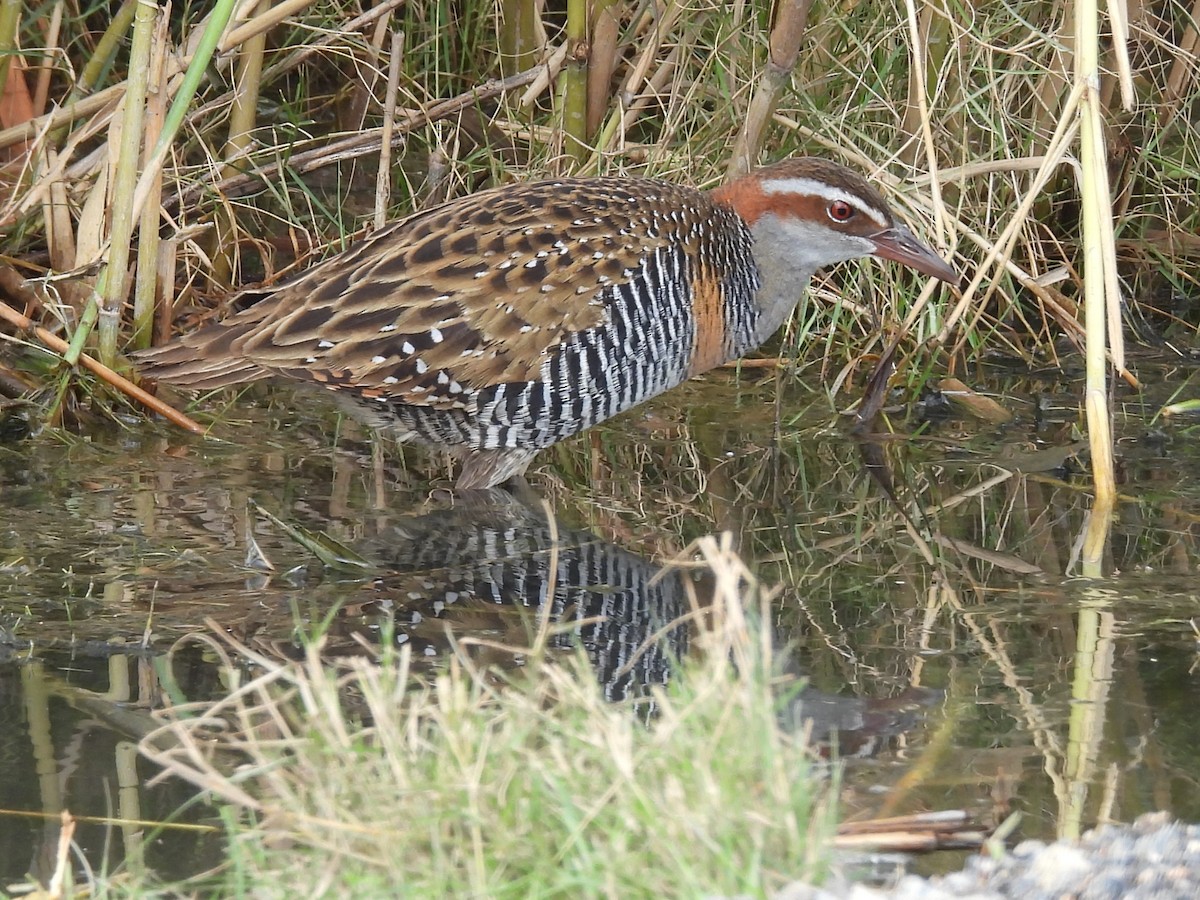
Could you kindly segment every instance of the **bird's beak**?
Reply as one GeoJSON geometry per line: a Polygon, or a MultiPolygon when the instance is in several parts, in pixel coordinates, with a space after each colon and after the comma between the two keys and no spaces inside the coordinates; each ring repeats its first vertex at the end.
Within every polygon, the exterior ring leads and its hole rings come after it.
{"type": "Polygon", "coordinates": [[[920,272],[954,285],[960,284],[962,278],[948,263],[917,239],[907,227],[901,224],[896,225],[870,236],[875,245],[874,256],[894,261],[913,268],[920,272]]]}

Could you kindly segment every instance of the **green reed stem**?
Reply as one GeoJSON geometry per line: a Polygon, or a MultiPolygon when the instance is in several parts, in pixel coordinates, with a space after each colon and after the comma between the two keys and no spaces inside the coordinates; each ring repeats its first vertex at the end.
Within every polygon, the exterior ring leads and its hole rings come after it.
{"type": "Polygon", "coordinates": [[[0,96],[3,96],[6,87],[11,58],[15,51],[17,43],[17,37],[20,21],[20,13],[23,5],[21,0],[0,0],[0,96]]]}
{"type": "Polygon", "coordinates": [[[158,11],[155,0],[137,0],[130,53],[129,72],[122,117],[112,119],[112,127],[120,127],[119,149],[112,187],[112,210],[109,249],[105,268],[107,272],[98,327],[98,357],[105,366],[114,367],[117,357],[117,348],[122,306],[128,292],[128,272],[134,219],[133,192],[140,163],[151,45],[158,11]]]}
{"type": "Polygon", "coordinates": [[[585,160],[589,154],[587,139],[587,68],[590,49],[588,42],[588,0],[568,0],[566,34],[568,46],[567,57],[562,76],[562,123],[565,151],[577,164],[585,160]]]}

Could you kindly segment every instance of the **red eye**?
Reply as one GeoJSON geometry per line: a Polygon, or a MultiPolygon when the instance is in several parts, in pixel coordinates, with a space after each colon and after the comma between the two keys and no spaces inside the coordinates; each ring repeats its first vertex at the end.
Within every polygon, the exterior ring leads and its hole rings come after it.
{"type": "Polygon", "coordinates": [[[834,221],[840,223],[844,223],[850,220],[854,216],[855,212],[854,208],[847,202],[843,200],[836,200],[830,203],[827,211],[830,218],[834,221]]]}

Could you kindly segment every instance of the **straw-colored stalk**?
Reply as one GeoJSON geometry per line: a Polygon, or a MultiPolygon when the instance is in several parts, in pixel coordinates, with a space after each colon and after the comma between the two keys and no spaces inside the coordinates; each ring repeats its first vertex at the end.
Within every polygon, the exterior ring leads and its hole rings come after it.
{"type": "Polygon", "coordinates": [[[383,57],[390,17],[383,17],[376,21],[364,50],[351,53],[349,61],[355,73],[350,79],[344,98],[335,105],[336,119],[339,130],[346,131],[358,130],[365,126],[367,112],[376,96],[376,88],[380,73],[379,62],[383,57]]]}
{"type": "Polygon", "coordinates": [[[609,108],[611,97],[611,83],[618,59],[619,22],[615,6],[617,0],[594,0],[592,7],[591,42],[588,60],[587,119],[587,136],[589,140],[593,138],[609,108]]]}
{"type": "Polygon", "coordinates": [[[59,48],[59,40],[65,3],[59,2],[54,5],[45,33],[45,52],[41,62],[37,68],[37,78],[33,102],[33,113],[36,117],[44,112],[48,101],[50,86],[54,70],[53,61],[59,48]]]}
{"type": "MultiPolygon", "coordinates": [[[[938,77],[950,47],[950,21],[942,12],[930,4],[920,4],[918,10],[916,0],[908,0],[906,5],[909,17],[912,54],[908,72],[908,90],[900,128],[901,136],[906,139],[899,156],[908,165],[915,168],[923,164],[922,149],[929,155],[932,143],[924,138],[930,134],[929,121],[929,99],[936,91],[938,77]]],[[[936,188],[939,183],[935,178],[930,185],[936,188]]]]}
{"type": "MultiPolygon", "coordinates": [[[[74,109],[81,101],[90,110],[100,95],[92,93],[104,73],[108,71],[133,20],[137,0],[125,0],[112,18],[64,101],[56,112],[60,113],[74,109]]],[[[60,143],[65,134],[64,126],[71,121],[70,117],[58,116],[52,133],[52,143],[60,143]]],[[[107,95],[112,100],[118,100],[124,96],[126,85],[121,85],[119,90],[109,89],[107,95]]],[[[77,112],[77,117],[86,116],[89,112],[77,112]]],[[[94,108],[100,110],[106,103],[94,108]]]]}
{"type": "MultiPolygon", "coordinates": [[[[138,238],[138,253],[134,295],[133,330],[131,346],[136,349],[148,347],[154,337],[155,307],[165,307],[163,318],[169,319],[169,298],[173,291],[173,274],[164,279],[160,278],[159,262],[160,254],[159,220],[162,178],[161,171],[151,187],[149,200],[142,210],[138,238]]],[[[144,155],[148,157],[162,130],[166,107],[165,79],[166,51],[169,38],[167,17],[160,14],[154,41],[147,98],[143,148],[144,155]]]]}
{"type": "Polygon", "coordinates": [[[1055,6],[1061,6],[1061,16],[1046,17],[1048,22],[1057,20],[1058,33],[1044,35],[1044,44],[1055,48],[1049,60],[1038,74],[1038,86],[1030,126],[1034,142],[1028,152],[1035,153],[1046,152],[1042,137],[1051,132],[1056,119],[1059,99],[1070,91],[1070,73],[1075,60],[1077,34],[1068,25],[1076,15],[1074,0],[1056,0],[1055,6]]]}
{"type": "Polygon", "coordinates": [[[159,242],[156,258],[157,275],[156,282],[156,308],[153,343],[158,344],[166,343],[170,339],[172,330],[172,319],[178,242],[176,238],[170,237],[159,242]]]}
{"type": "MultiPolygon", "coordinates": [[[[644,27],[649,33],[641,47],[641,51],[625,79],[618,94],[619,102],[595,140],[597,157],[612,148],[613,142],[622,143],[626,132],[637,117],[637,111],[646,105],[648,95],[653,95],[654,87],[646,83],[656,62],[660,62],[659,52],[665,39],[671,32],[682,10],[681,4],[671,2],[661,11],[648,7],[643,10],[641,20],[631,28],[631,33],[639,33],[644,27]]],[[[676,45],[665,60],[661,61],[656,76],[660,84],[665,84],[667,76],[678,60],[680,43],[676,45]]]]}
{"type": "MultiPolygon", "coordinates": [[[[219,0],[204,28],[164,123],[164,128],[147,161],[132,193],[132,202],[128,208],[129,225],[126,230],[124,267],[128,265],[128,237],[131,232],[133,217],[139,215],[153,189],[174,139],[184,120],[186,112],[203,78],[208,64],[236,4],[236,0],[219,0]]],[[[112,255],[96,279],[96,302],[85,303],[79,323],[63,356],[67,367],[79,363],[85,343],[98,318],[100,305],[109,294],[109,280],[115,278],[124,281],[125,268],[118,268],[112,255]]],[[[141,78],[145,78],[149,51],[141,67],[131,66],[131,71],[141,71],[141,78]]],[[[115,360],[115,334],[107,334],[100,340],[112,343],[112,355],[115,360]]],[[[128,82],[120,87],[120,97],[131,93],[128,82]]],[[[144,108],[145,82],[140,93],[144,108]]],[[[117,222],[118,214],[114,208],[112,221],[117,222]]],[[[134,159],[135,175],[137,159],[135,155],[134,159]]],[[[81,101],[76,108],[87,102],[81,101]]]]}
{"type": "Polygon", "coordinates": [[[1184,110],[1180,102],[1191,90],[1197,69],[1196,56],[1200,49],[1200,0],[1196,0],[1191,11],[1188,23],[1181,36],[1167,80],[1159,115],[1161,122],[1165,123],[1184,110]]]}
{"type": "Polygon", "coordinates": [[[391,192],[391,145],[395,124],[395,117],[400,73],[402,66],[405,35],[401,30],[393,33],[391,42],[388,77],[384,106],[379,166],[377,174],[374,224],[376,229],[382,228],[386,222],[391,192]]]}
{"type": "MultiPolygon", "coordinates": [[[[124,95],[126,84],[121,82],[53,110],[39,117],[0,130],[0,150],[38,136],[48,129],[54,131],[75,121],[100,114],[113,107],[124,95]]],[[[214,49],[206,40],[201,42],[189,41],[188,45],[195,44],[195,49],[188,55],[172,58],[168,63],[167,78],[173,80],[186,65],[190,74],[184,90],[187,99],[178,110],[179,100],[173,106],[166,125],[174,135],[179,129],[214,49]],[[201,55],[198,71],[192,73],[197,54],[201,55]]],[[[336,33],[299,49],[267,70],[267,77],[276,79],[294,69],[311,56],[334,43],[345,33],[356,32],[402,4],[405,0],[386,0],[349,22],[336,33]]],[[[215,35],[216,49],[224,52],[271,28],[286,16],[294,15],[314,0],[288,0],[238,25],[223,36],[215,35]]],[[[222,31],[236,3],[222,0],[204,27],[204,34],[209,36],[217,23],[222,31]]],[[[169,141],[160,151],[163,158],[170,147],[169,141]]]]}
{"type": "Polygon", "coordinates": [[[122,305],[128,293],[128,274],[134,218],[133,193],[140,162],[151,45],[157,16],[157,4],[152,0],[137,0],[130,57],[128,88],[125,96],[123,115],[112,120],[112,129],[119,129],[119,148],[111,189],[111,221],[108,256],[101,282],[102,307],[98,325],[98,353],[100,362],[111,368],[116,364],[122,305]]]}
{"type": "MultiPolygon", "coordinates": [[[[1112,687],[1115,681],[1114,663],[1119,627],[1109,601],[1093,601],[1083,605],[1078,613],[1068,729],[1062,768],[1063,789],[1057,792],[1059,797],[1058,833],[1061,838],[1074,841],[1080,839],[1089,790],[1102,781],[1098,772],[1103,754],[1102,745],[1108,731],[1106,721],[1112,687]]],[[[1094,512],[1090,521],[1099,523],[1105,537],[1111,517],[1094,512]]],[[[1092,572],[1086,562],[1081,566],[1083,577],[1100,578],[1104,574],[1098,564],[1092,572]]]]}
{"type": "Polygon", "coordinates": [[[638,93],[631,97],[626,91],[622,93],[623,104],[608,121],[596,140],[598,148],[596,159],[615,138],[624,136],[634,125],[642,113],[650,104],[651,100],[660,94],[674,75],[683,52],[681,48],[690,48],[690,41],[686,35],[680,37],[678,41],[662,61],[649,80],[643,83],[638,93]]]}
{"type": "MultiPolygon", "coordinates": [[[[180,427],[194,434],[205,434],[206,430],[182,413],[133,384],[123,376],[96,360],[82,353],[77,353],[78,361],[102,380],[180,427]]],[[[0,320],[9,323],[21,331],[30,333],[44,345],[67,359],[72,353],[71,347],[58,336],[37,324],[5,303],[0,303],[0,320]]],[[[57,398],[48,411],[47,418],[54,419],[61,416],[63,394],[69,382],[65,372],[59,382],[57,398]]]]}
{"type": "Polygon", "coordinates": [[[739,133],[727,170],[727,177],[732,178],[747,172],[756,162],[766,128],[775,110],[780,94],[789,81],[799,57],[800,46],[807,24],[811,0],[780,0],[776,8],[776,20],[770,36],[768,59],[750,104],[743,127],[739,133]]]}
{"type": "Polygon", "coordinates": [[[114,105],[125,93],[127,85],[123,82],[84,98],[75,103],[61,107],[23,123],[18,123],[0,131],[0,150],[38,136],[48,127],[54,134],[62,127],[75,121],[92,115],[114,105]]]}
{"type": "MultiPolygon", "coordinates": [[[[42,211],[51,267],[55,271],[66,271],[74,267],[76,254],[66,182],[61,178],[55,178],[41,197],[42,211]]],[[[57,164],[57,152],[46,147],[37,171],[53,171],[57,164]]],[[[82,301],[77,299],[80,292],[68,292],[63,296],[78,315],[82,301]]]]}
{"type": "Polygon", "coordinates": [[[1082,266],[1086,337],[1086,373],[1085,408],[1091,451],[1093,479],[1097,508],[1110,508],[1116,495],[1107,386],[1108,364],[1107,356],[1108,340],[1114,341],[1114,351],[1120,339],[1119,303],[1110,190],[1099,93],[1099,11],[1095,0],[1078,0],[1076,7],[1076,82],[1083,87],[1079,108],[1080,124],[1080,177],[1082,232],[1082,266]],[[1110,328],[1109,309],[1117,308],[1116,327],[1110,328]]]}

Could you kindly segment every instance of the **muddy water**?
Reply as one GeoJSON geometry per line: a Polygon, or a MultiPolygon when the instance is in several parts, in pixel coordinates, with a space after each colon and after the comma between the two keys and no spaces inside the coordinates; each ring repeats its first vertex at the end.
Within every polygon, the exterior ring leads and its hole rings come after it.
{"type": "Polygon", "coordinates": [[[768,375],[714,376],[541,457],[530,481],[554,512],[553,524],[530,498],[498,494],[452,504],[444,460],[378,443],[354,423],[281,387],[207,402],[216,439],[196,439],[136,420],[79,438],[45,435],[0,446],[0,654],[0,876],[5,883],[48,870],[60,810],[88,817],[77,836],[92,866],[114,865],[131,850],[172,876],[204,869],[221,854],[213,814],[178,784],[145,785],[154,772],[131,749],[163,702],[216,696],[223,688],[214,658],[197,644],[164,653],[185,635],[221,628],[261,653],[294,656],[302,634],[323,628],[328,653],[361,653],[389,629],[432,666],[452,652],[447,632],[520,647],[544,607],[566,628],[558,641],[584,645],[609,696],[628,697],[671,676],[669,659],[687,652],[688,634],[671,623],[706,586],[702,575],[661,570],[698,536],[729,530],[765,582],[780,584],[772,626],[810,687],[800,707],[847,761],[845,808],[852,817],[958,807],[989,823],[1020,810],[1022,834],[1042,836],[1107,817],[1126,820],[1152,808],[1200,820],[1200,718],[1192,713],[1200,682],[1197,585],[1200,448],[1193,423],[1153,417],[1189,375],[1150,368],[1146,395],[1121,397],[1117,418],[1124,495],[1105,545],[1101,577],[1088,577],[1080,560],[1090,518],[1084,466],[1075,460],[1074,387],[1046,379],[997,376],[992,386],[1017,417],[1005,424],[986,423],[951,406],[922,426],[907,409],[893,412],[906,438],[863,447],[823,397],[785,387],[777,425],[774,380],[768,375]],[[372,563],[368,570],[328,570],[253,505],[285,521],[330,536],[372,563]]]}

